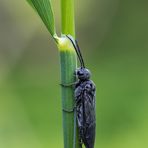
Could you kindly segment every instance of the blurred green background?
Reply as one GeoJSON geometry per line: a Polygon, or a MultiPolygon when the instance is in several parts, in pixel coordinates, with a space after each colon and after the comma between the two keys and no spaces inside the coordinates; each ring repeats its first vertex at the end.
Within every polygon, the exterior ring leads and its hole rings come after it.
{"type": "MultiPolygon", "coordinates": [[[[77,38],[81,47],[87,67],[91,70],[93,74],[92,78],[97,86],[97,127],[96,148],[147,148],[148,146],[148,54],[148,1],[144,0],[137,1],[133,0],[96,0],[82,1],[76,0],[76,26],[77,38]]],[[[60,93],[60,89],[59,85],[60,81],[59,53],[55,45],[48,32],[39,18],[25,0],[24,1],[16,0],[0,0],[0,148],[63,148],[62,117],[60,93]]],[[[53,4],[55,12],[58,31],[60,33],[60,7],[59,0],[53,0],[53,4]]]]}

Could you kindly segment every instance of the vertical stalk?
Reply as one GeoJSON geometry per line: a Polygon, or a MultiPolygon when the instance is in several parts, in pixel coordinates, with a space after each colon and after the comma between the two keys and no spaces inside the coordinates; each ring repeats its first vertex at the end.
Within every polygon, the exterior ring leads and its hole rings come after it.
{"type": "MultiPolygon", "coordinates": [[[[64,84],[69,84],[75,82],[74,72],[76,68],[76,61],[75,52],[73,51],[68,50],[70,49],[65,49],[65,50],[60,52],[61,62],[61,83],[64,84]]],[[[64,144],[64,148],[73,148],[74,136],[74,112],[70,112],[70,113],[63,111],[63,120],[64,144]]],[[[68,110],[72,110],[74,106],[74,95],[73,88],[71,87],[62,87],[62,105],[63,109],[68,110]]]]}
{"type": "MultiPolygon", "coordinates": [[[[71,42],[65,40],[68,39],[64,37],[62,37],[66,39],[64,40],[66,41],[59,43],[60,54],[61,64],[61,83],[64,84],[68,84],[72,83],[76,81],[76,79],[74,75],[77,65],[77,60],[75,51],[71,43],[71,42]],[[65,43],[68,42],[69,42],[69,44],[65,43]]],[[[78,136],[76,136],[77,134],[76,118],[75,117],[74,112],[70,113],[66,112],[63,111],[63,122],[64,142],[64,148],[80,148],[79,145],[78,136]]],[[[73,36],[75,39],[75,29],[74,10],[74,0],[61,0],[61,7],[62,27],[62,34],[69,34],[73,36]]],[[[74,91],[72,87],[62,87],[62,105],[63,109],[68,110],[72,110],[74,106],[74,91]]]]}
{"type": "Polygon", "coordinates": [[[69,34],[73,36],[75,39],[75,25],[74,10],[74,0],[61,0],[61,15],[62,23],[61,21],[62,25],[62,33],[65,34],[69,34]]]}

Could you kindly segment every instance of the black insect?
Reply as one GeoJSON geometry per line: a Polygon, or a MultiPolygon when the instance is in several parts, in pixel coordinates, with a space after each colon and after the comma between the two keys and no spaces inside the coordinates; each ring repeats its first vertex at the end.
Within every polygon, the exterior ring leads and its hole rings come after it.
{"type": "Polygon", "coordinates": [[[95,108],[95,85],[91,79],[90,81],[90,78],[91,74],[89,70],[85,68],[85,67],[81,52],[77,42],[69,35],[67,35],[67,36],[72,43],[74,47],[80,62],[81,66],[81,67],[76,70],[76,75],[78,79],[78,80],[75,84],[75,101],[77,121],[79,130],[79,135],[81,144],[81,148],[83,143],[84,144],[86,148],[94,148],[95,138],[96,123],[95,108]]]}

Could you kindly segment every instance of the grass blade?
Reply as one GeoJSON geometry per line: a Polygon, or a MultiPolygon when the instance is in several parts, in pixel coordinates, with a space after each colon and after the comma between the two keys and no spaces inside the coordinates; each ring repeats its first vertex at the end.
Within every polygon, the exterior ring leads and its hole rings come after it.
{"type": "Polygon", "coordinates": [[[27,0],[27,1],[37,12],[41,18],[48,30],[53,37],[56,33],[55,28],[54,14],[53,13],[51,2],[50,0],[27,0]]]}

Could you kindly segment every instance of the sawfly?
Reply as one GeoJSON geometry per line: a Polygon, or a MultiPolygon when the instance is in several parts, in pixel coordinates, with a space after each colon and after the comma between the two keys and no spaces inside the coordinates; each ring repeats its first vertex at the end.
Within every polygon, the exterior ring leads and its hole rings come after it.
{"type": "MultiPolygon", "coordinates": [[[[90,81],[91,72],[87,69],[85,67],[84,61],[78,44],[76,40],[74,40],[72,36],[68,35],[67,36],[67,37],[71,42],[73,45],[78,57],[81,66],[75,72],[78,81],[73,84],[61,84],[61,85],[66,87],[74,85],[74,86],[75,106],[73,110],[76,111],[76,115],[77,123],[79,131],[80,145],[84,144],[86,148],[94,148],[95,139],[96,125],[96,117],[95,104],[96,104],[95,100],[95,96],[96,88],[94,83],[91,79],[90,81]]],[[[62,109],[65,111],[67,110],[62,109]]]]}

